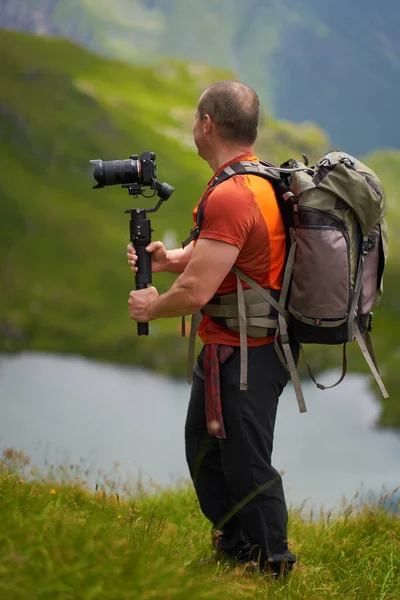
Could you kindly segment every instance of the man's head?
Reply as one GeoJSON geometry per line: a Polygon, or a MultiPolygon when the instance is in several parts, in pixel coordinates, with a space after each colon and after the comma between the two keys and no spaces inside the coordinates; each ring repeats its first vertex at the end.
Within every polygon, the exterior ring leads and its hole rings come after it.
{"type": "Polygon", "coordinates": [[[242,148],[246,151],[252,148],[256,139],[260,115],[260,104],[257,94],[249,87],[239,82],[227,80],[213,84],[203,93],[199,101],[193,130],[194,138],[200,156],[207,160],[219,144],[227,146],[242,148]]]}

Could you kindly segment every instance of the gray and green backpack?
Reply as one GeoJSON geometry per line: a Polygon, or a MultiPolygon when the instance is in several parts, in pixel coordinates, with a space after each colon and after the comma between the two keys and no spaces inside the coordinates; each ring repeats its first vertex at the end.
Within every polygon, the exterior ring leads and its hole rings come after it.
{"type": "MultiPolygon", "coordinates": [[[[206,314],[220,324],[240,333],[241,363],[241,389],[247,388],[247,336],[261,338],[274,333],[276,350],[291,377],[301,412],[306,412],[304,397],[289,341],[293,339],[299,343],[304,354],[303,344],[343,344],[343,372],[336,386],[344,379],[347,370],[346,343],[357,342],[375,378],[384,397],[388,395],[379,373],[369,333],[372,327],[372,309],[377,306],[382,294],[382,281],[387,252],[387,230],[384,218],[386,210],[385,195],[381,182],[374,172],[358,160],[345,153],[336,151],[323,156],[312,169],[304,156],[304,164],[291,160],[279,167],[263,162],[239,162],[229,166],[212,181],[199,205],[196,227],[186,242],[198,237],[209,191],[230,177],[240,174],[261,176],[271,182],[274,188],[284,221],[287,238],[287,256],[281,292],[265,290],[238,268],[232,267],[237,277],[237,293],[215,297],[203,307],[201,313],[193,316],[189,349],[189,381],[192,375],[195,337],[202,314],[206,314]],[[242,282],[246,282],[251,288],[243,291],[242,282]]],[[[317,382],[309,367],[310,377],[320,389],[328,389],[317,382]]]]}

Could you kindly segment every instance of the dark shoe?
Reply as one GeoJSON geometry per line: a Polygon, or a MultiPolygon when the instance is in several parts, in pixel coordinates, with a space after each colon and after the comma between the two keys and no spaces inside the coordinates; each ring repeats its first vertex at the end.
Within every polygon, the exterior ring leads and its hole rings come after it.
{"type": "Polygon", "coordinates": [[[244,539],[244,534],[226,539],[224,532],[220,530],[212,529],[211,538],[213,547],[216,552],[216,561],[227,559],[247,566],[245,569],[254,572],[272,574],[275,578],[286,577],[292,570],[293,566],[296,561],[296,556],[288,550],[281,554],[273,554],[267,560],[261,558],[261,553],[258,546],[252,546],[248,539],[244,539]]]}
{"type": "Polygon", "coordinates": [[[283,577],[287,577],[290,572],[291,572],[296,561],[296,556],[289,551],[288,551],[283,554],[273,554],[267,561],[264,566],[264,570],[265,572],[273,574],[275,578],[283,577]]]}
{"type": "Polygon", "coordinates": [[[264,562],[261,559],[260,554],[256,547],[254,547],[244,555],[242,555],[242,560],[238,557],[238,561],[246,565],[248,570],[254,573],[272,575],[275,579],[282,578],[286,578],[292,570],[296,560],[296,556],[287,550],[284,554],[274,554],[264,562]]]}
{"type": "Polygon", "coordinates": [[[233,531],[228,534],[225,532],[220,530],[212,529],[211,536],[212,546],[217,553],[221,553],[227,557],[232,559],[236,559],[242,562],[250,560],[250,552],[252,548],[251,544],[241,531],[233,531]]]}

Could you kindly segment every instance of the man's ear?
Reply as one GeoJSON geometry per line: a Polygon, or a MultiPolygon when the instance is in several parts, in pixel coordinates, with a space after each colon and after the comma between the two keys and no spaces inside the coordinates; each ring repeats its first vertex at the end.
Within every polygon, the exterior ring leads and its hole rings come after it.
{"type": "Polygon", "coordinates": [[[209,114],[205,114],[203,121],[203,130],[205,135],[209,135],[211,131],[213,123],[211,118],[209,114]]]}

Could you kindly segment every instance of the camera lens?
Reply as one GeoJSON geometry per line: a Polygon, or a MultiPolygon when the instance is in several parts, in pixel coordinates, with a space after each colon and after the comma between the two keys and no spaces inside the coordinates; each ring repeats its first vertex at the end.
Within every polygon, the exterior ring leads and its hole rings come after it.
{"type": "Polygon", "coordinates": [[[96,186],[94,186],[94,189],[101,188],[103,188],[105,184],[104,179],[104,174],[103,161],[101,160],[91,160],[90,163],[95,165],[95,170],[94,168],[93,175],[94,179],[98,182],[96,186]]]}
{"type": "Polygon", "coordinates": [[[141,178],[141,168],[140,161],[129,159],[123,160],[108,161],[96,160],[89,161],[96,166],[92,174],[97,182],[95,189],[111,185],[135,183],[139,182],[141,178]]]}

